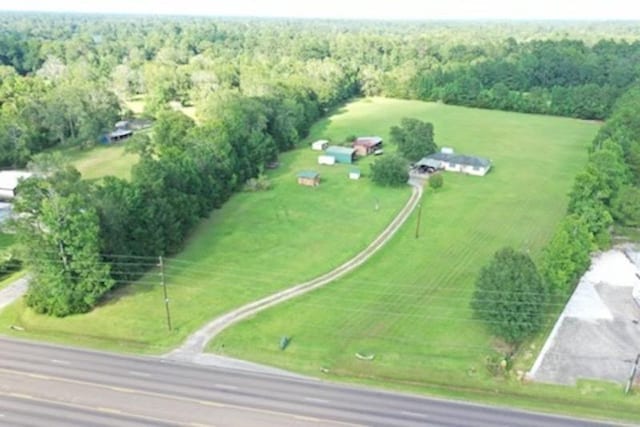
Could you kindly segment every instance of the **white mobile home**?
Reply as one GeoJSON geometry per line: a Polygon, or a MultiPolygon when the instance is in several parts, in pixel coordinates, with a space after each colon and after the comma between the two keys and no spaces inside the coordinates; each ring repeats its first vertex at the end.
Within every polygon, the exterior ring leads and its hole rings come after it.
{"type": "Polygon", "coordinates": [[[24,171],[8,170],[6,171],[0,171],[0,199],[6,200],[10,200],[14,198],[16,194],[16,189],[20,181],[20,180],[28,178],[34,175],[30,172],[24,171]]]}
{"type": "Polygon", "coordinates": [[[488,159],[480,157],[464,155],[450,154],[440,152],[428,156],[421,160],[421,162],[434,161],[440,162],[440,168],[448,171],[464,173],[479,176],[483,176],[491,169],[491,163],[488,159]]]}

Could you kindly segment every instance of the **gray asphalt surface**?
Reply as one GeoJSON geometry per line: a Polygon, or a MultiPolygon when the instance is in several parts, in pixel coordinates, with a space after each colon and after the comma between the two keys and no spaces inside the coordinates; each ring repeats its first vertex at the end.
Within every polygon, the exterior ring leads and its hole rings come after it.
{"type": "Polygon", "coordinates": [[[156,358],[125,356],[0,338],[0,425],[17,426],[87,426],[204,425],[227,426],[312,426],[362,425],[385,426],[595,426],[601,423],[421,397],[332,384],[320,381],[214,368],[156,358]]]}

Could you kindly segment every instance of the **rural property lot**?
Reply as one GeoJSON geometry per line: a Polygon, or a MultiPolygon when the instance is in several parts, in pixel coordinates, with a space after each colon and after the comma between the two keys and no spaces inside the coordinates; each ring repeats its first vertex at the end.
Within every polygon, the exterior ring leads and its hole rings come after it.
{"type": "Polygon", "coordinates": [[[566,384],[573,384],[579,379],[591,379],[608,380],[622,383],[628,380],[632,364],[640,350],[640,307],[632,300],[631,290],[638,281],[636,276],[637,268],[620,250],[613,250],[595,257],[591,268],[583,277],[557,323],[531,372],[531,376],[535,381],[566,384]]]}
{"type": "Polygon", "coordinates": [[[419,235],[416,239],[418,209],[391,241],[355,272],[314,292],[266,311],[225,331],[212,342],[209,349],[216,352],[313,374],[324,370],[336,375],[451,384],[483,384],[487,379],[486,358],[495,354],[494,343],[484,327],[474,319],[469,304],[478,271],[500,247],[507,245],[530,252],[535,259],[566,211],[567,195],[574,177],[586,160],[587,146],[598,129],[596,124],[567,119],[454,107],[430,103],[375,98],[351,103],[341,112],[318,124],[329,137],[344,135],[356,125],[362,130],[367,122],[376,134],[400,122],[402,117],[413,117],[434,123],[437,145],[453,147],[457,152],[491,158],[494,168],[483,178],[445,172],[443,188],[437,191],[428,190],[423,197],[419,235]],[[293,338],[285,352],[278,349],[278,340],[283,334],[293,338]],[[376,355],[373,361],[361,361],[355,353],[376,355]]]}

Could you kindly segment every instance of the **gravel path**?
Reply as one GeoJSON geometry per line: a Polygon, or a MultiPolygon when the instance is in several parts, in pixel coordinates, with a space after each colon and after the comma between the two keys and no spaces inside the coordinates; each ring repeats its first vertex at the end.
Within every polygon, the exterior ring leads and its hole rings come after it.
{"type": "Polygon", "coordinates": [[[0,291],[0,310],[7,306],[11,304],[25,293],[27,289],[29,280],[29,276],[25,276],[18,279],[0,291]]]}
{"type": "MultiPolygon", "coordinates": [[[[422,195],[422,182],[412,179],[409,183],[412,187],[412,194],[409,200],[400,212],[378,237],[366,248],[350,260],[330,272],[311,280],[294,286],[243,306],[214,319],[188,337],[182,345],[165,356],[170,359],[199,363],[203,362],[202,354],[207,343],[226,328],[261,311],[325,285],[354,270],[367,260],[386,243],[390,240],[418,204],[422,195]]],[[[215,364],[215,355],[207,355],[208,364],[215,364]]]]}

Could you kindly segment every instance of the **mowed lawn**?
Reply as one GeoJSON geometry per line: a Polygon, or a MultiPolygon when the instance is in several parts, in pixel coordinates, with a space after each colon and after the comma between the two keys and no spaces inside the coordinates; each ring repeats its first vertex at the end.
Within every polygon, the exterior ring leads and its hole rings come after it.
{"type": "MultiPolygon", "coordinates": [[[[43,338],[103,348],[150,353],[162,353],[174,347],[205,322],[235,307],[324,273],[344,262],[366,247],[389,223],[409,199],[410,188],[388,189],[375,187],[367,176],[369,159],[359,162],[365,176],[357,181],[347,179],[350,166],[344,165],[318,167],[317,161],[318,152],[312,151],[305,140],[301,148],[281,155],[279,169],[267,172],[274,188],[265,192],[235,194],[221,209],[214,212],[198,226],[180,254],[165,261],[173,331],[167,331],[164,302],[158,269],[154,269],[141,280],[117,291],[104,304],[87,314],[59,319],[36,315],[18,303],[0,313],[0,329],[6,331],[9,324],[19,323],[27,330],[22,336],[43,338]],[[307,168],[321,173],[321,185],[316,188],[300,186],[296,181],[296,173],[307,168]]],[[[150,254],[149,258],[140,259],[141,263],[154,264],[158,261],[150,254]]],[[[310,136],[309,141],[327,134],[323,131],[310,136]]],[[[128,268],[126,264],[115,266],[119,270],[128,268]]]]}
{"type": "MultiPolygon", "coordinates": [[[[457,385],[484,384],[488,379],[485,358],[493,353],[494,343],[483,327],[474,320],[469,305],[476,276],[495,251],[506,245],[528,252],[536,259],[566,210],[567,195],[575,175],[585,165],[588,145],[599,128],[597,124],[562,118],[463,108],[430,103],[384,99],[368,99],[349,104],[342,112],[317,125],[329,135],[347,135],[351,129],[369,129],[386,136],[386,130],[406,115],[434,122],[437,145],[453,147],[457,152],[491,158],[495,166],[486,177],[475,177],[445,172],[443,188],[437,192],[427,191],[423,199],[419,237],[416,238],[417,210],[390,243],[356,272],[321,289],[266,311],[224,332],[208,346],[211,351],[317,375],[322,371],[332,375],[404,382],[457,385]],[[286,351],[279,350],[280,336],[292,338],[286,351]],[[373,361],[361,361],[355,354],[376,355],[373,361]]],[[[532,362],[537,348],[522,357],[532,362]]]]}
{"type": "Polygon", "coordinates": [[[132,167],[138,162],[139,158],[137,154],[126,151],[126,145],[122,143],[114,144],[100,144],[90,148],[84,149],[73,148],[60,151],[65,158],[81,173],[84,179],[97,179],[106,176],[114,176],[125,179],[130,177],[132,167]]]}

